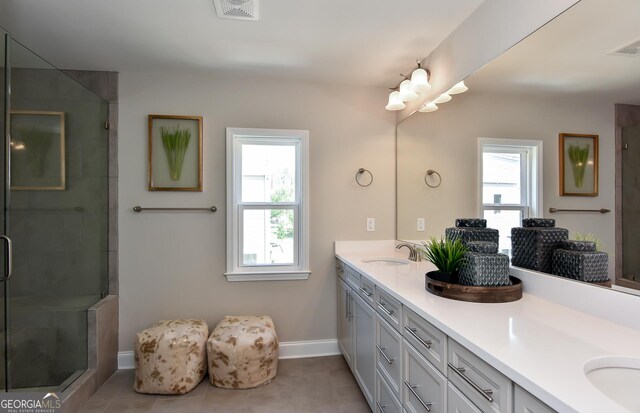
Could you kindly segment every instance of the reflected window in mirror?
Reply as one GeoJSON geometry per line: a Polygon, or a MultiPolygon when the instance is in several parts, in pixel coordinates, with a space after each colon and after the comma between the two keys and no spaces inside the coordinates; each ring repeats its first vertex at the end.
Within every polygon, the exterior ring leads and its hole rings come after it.
{"type": "Polygon", "coordinates": [[[479,193],[481,197],[481,208],[480,215],[487,220],[487,227],[498,229],[500,233],[499,246],[500,252],[511,256],[511,228],[520,226],[523,218],[537,217],[540,209],[541,180],[537,179],[537,169],[541,152],[538,148],[540,141],[528,142],[524,145],[523,141],[480,138],[479,152],[480,166],[480,184],[479,193]]]}

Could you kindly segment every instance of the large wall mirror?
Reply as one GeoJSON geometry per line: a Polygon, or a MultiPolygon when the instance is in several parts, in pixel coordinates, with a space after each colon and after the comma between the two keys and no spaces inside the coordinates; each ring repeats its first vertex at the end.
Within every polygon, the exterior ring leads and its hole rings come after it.
{"type": "Polygon", "coordinates": [[[397,239],[412,241],[438,237],[460,217],[485,217],[490,227],[500,229],[500,251],[510,253],[510,227],[519,226],[523,216],[553,218],[557,227],[569,229],[570,239],[583,237],[598,239],[598,249],[609,254],[609,277],[619,286],[638,289],[640,284],[640,93],[640,4],[637,0],[583,0],[465,80],[469,90],[440,105],[436,112],[416,113],[397,125],[397,239]],[[561,195],[560,134],[565,134],[565,173],[572,172],[575,179],[565,181],[564,192],[578,195],[561,195]],[[570,145],[581,148],[590,145],[587,153],[567,153],[570,145]],[[610,210],[606,213],[573,211],[550,212],[550,207],[565,210],[610,210]]]}

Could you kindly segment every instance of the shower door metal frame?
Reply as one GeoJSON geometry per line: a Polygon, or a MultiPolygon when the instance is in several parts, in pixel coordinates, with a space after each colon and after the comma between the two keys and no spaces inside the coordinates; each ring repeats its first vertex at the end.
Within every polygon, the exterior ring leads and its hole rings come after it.
{"type": "Polygon", "coordinates": [[[8,209],[10,204],[10,112],[11,91],[10,48],[11,38],[7,32],[4,36],[4,67],[5,71],[4,84],[4,129],[3,133],[4,153],[4,175],[3,184],[4,200],[2,215],[3,233],[0,237],[4,241],[3,245],[5,267],[1,278],[4,309],[3,307],[2,312],[4,332],[3,353],[5,367],[3,373],[5,378],[3,391],[7,392],[11,388],[10,383],[10,363],[9,356],[10,330],[8,327],[9,321],[9,286],[7,282],[11,276],[12,266],[12,244],[11,240],[7,235],[9,231],[8,209]],[[4,248],[5,243],[8,248],[4,248]]]}

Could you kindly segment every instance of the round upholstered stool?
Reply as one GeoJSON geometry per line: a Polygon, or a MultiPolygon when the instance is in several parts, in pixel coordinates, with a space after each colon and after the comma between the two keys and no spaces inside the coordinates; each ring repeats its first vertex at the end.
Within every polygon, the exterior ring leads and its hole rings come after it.
{"type": "Polygon", "coordinates": [[[210,383],[217,387],[239,389],[253,388],[267,384],[276,376],[278,360],[278,340],[273,322],[269,316],[226,316],[215,328],[207,341],[207,348],[210,383]]]}
{"type": "Polygon", "coordinates": [[[182,319],[180,320],[163,320],[156,323],[151,327],[138,333],[136,339],[134,352],[136,368],[134,386],[134,390],[140,393],[163,394],[185,394],[194,389],[203,378],[206,371],[206,342],[208,334],[208,325],[202,320],[182,319]]]}

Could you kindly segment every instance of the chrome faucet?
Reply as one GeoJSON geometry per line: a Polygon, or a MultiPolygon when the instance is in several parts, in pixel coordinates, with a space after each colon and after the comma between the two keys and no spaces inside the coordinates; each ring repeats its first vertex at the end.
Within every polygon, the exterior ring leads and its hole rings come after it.
{"type": "Polygon", "coordinates": [[[403,247],[407,247],[409,250],[409,255],[408,259],[412,261],[418,262],[421,261],[421,255],[414,245],[407,243],[401,243],[396,246],[397,250],[403,247]]]}

